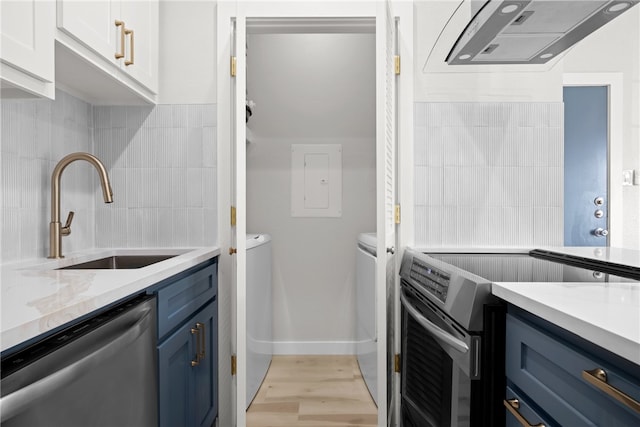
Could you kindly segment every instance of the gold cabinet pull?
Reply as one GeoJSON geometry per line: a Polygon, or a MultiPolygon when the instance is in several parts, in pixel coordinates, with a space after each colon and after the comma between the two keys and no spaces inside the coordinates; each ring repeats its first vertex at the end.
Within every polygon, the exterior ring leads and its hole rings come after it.
{"type": "Polygon", "coordinates": [[[518,410],[520,407],[520,403],[518,399],[508,399],[503,401],[504,405],[523,427],[545,427],[545,425],[541,423],[535,424],[536,425],[531,424],[522,416],[518,410]]]}
{"type": "Polygon", "coordinates": [[[206,331],[205,324],[197,321],[196,326],[199,332],[201,341],[199,344],[200,350],[198,354],[199,360],[203,360],[205,358],[206,340],[206,331]],[[201,332],[200,334],[200,330],[201,328],[201,332]]]}
{"type": "Polygon", "coordinates": [[[124,22],[119,20],[115,20],[115,26],[120,28],[120,52],[116,51],[115,55],[115,59],[119,59],[124,57],[125,45],[125,33],[124,22]]]}
{"type": "MultiPolygon", "coordinates": [[[[191,367],[194,367],[199,365],[200,361],[200,339],[198,336],[197,340],[197,344],[196,355],[195,360],[191,360],[191,367]]],[[[199,334],[199,330],[196,326],[196,328],[191,328],[190,331],[192,335],[199,334]]]]}
{"type": "Polygon", "coordinates": [[[589,371],[582,371],[582,377],[589,383],[636,412],[640,413],[640,403],[625,393],[610,385],[607,381],[607,372],[600,368],[597,368],[589,371]]]}
{"type": "Polygon", "coordinates": [[[125,66],[133,65],[134,63],[134,31],[130,29],[125,29],[124,34],[129,35],[130,39],[129,40],[130,42],[129,59],[124,62],[125,66]]]}

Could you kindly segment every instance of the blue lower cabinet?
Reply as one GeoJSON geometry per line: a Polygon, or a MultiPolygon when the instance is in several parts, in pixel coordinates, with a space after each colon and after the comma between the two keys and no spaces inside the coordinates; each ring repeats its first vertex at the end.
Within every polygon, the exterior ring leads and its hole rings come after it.
{"type": "Polygon", "coordinates": [[[217,264],[215,260],[206,262],[173,280],[164,281],[155,291],[158,296],[158,320],[159,340],[158,345],[159,427],[209,427],[213,425],[218,412],[218,335],[217,264]]]}
{"type": "Polygon", "coordinates": [[[217,412],[217,300],[214,299],[158,346],[159,380],[159,418],[161,427],[189,426],[210,427],[215,419],[217,412]]]}
{"type": "MultiPolygon", "coordinates": [[[[541,422],[546,426],[564,426],[579,427],[586,426],[615,427],[640,426],[640,412],[631,404],[622,402],[614,396],[620,391],[635,401],[640,401],[640,367],[610,352],[528,313],[510,307],[506,327],[506,351],[507,399],[516,398],[530,409],[534,407],[537,414],[529,413],[534,419],[525,418],[533,425],[541,422]],[[599,369],[606,372],[606,385],[589,379],[589,373],[599,369]],[[542,416],[547,418],[544,422],[536,420],[542,416]]],[[[514,417],[508,415],[512,422],[514,417]]]]}
{"type": "Polygon", "coordinates": [[[203,332],[205,339],[203,343],[205,351],[199,362],[198,366],[194,368],[195,412],[195,426],[207,427],[211,426],[218,412],[217,400],[218,392],[217,388],[218,384],[218,354],[217,349],[218,337],[217,322],[218,308],[217,299],[215,299],[197,316],[200,320],[200,324],[205,324],[203,332]]]}

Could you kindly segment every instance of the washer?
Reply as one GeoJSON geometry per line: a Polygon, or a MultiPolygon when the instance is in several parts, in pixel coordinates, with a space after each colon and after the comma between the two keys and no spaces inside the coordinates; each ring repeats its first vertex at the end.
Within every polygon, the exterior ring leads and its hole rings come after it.
{"type": "Polygon", "coordinates": [[[363,233],[358,236],[356,262],[356,352],[359,365],[362,375],[373,399],[377,403],[377,351],[376,308],[376,266],[377,262],[376,251],[377,242],[376,233],[363,233]]]}
{"type": "Polygon", "coordinates": [[[247,234],[246,251],[247,256],[246,265],[247,274],[246,278],[247,338],[247,392],[246,396],[247,408],[249,407],[265,377],[272,359],[273,349],[272,320],[272,251],[271,236],[267,234],[247,234]]]}

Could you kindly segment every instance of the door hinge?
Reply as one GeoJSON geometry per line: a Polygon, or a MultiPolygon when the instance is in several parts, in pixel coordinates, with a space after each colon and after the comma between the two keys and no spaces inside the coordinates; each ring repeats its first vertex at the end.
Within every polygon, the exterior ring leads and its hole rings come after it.
{"type": "Polygon", "coordinates": [[[394,208],[394,220],[395,224],[400,224],[401,222],[401,211],[400,206],[398,203],[394,208]]]}
{"type": "Polygon", "coordinates": [[[230,73],[232,77],[235,77],[236,75],[236,57],[234,56],[232,56],[230,62],[230,73]]]}
{"type": "Polygon", "coordinates": [[[399,55],[395,55],[394,58],[394,70],[396,75],[399,75],[401,70],[401,62],[400,57],[399,55]]]}
{"type": "Polygon", "coordinates": [[[401,371],[401,361],[400,354],[395,354],[394,357],[394,372],[396,373],[400,373],[401,371]]]}
{"type": "Polygon", "coordinates": [[[236,355],[231,355],[231,374],[232,376],[236,375],[237,369],[236,355]]]}
{"type": "Polygon", "coordinates": [[[230,218],[231,226],[236,226],[236,208],[235,206],[231,206],[230,214],[230,218]]]}

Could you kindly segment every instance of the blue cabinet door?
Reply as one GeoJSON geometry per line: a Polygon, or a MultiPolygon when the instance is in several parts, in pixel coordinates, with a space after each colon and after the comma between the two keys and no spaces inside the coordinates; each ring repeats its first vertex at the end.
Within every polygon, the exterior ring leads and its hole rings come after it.
{"type": "Polygon", "coordinates": [[[218,382],[217,377],[218,372],[217,349],[218,336],[217,325],[217,314],[218,310],[216,298],[206,306],[206,308],[195,317],[195,321],[205,325],[203,332],[205,336],[204,344],[205,348],[204,356],[200,361],[199,365],[193,370],[194,377],[195,405],[195,425],[201,427],[210,427],[212,424],[218,412],[217,403],[217,386],[218,382]]]}
{"type": "Polygon", "coordinates": [[[191,363],[195,356],[192,333],[190,324],[185,324],[162,343],[158,348],[159,386],[159,423],[161,427],[189,426],[193,425],[193,413],[191,399],[193,392],[193,380],[191,363]]]}

